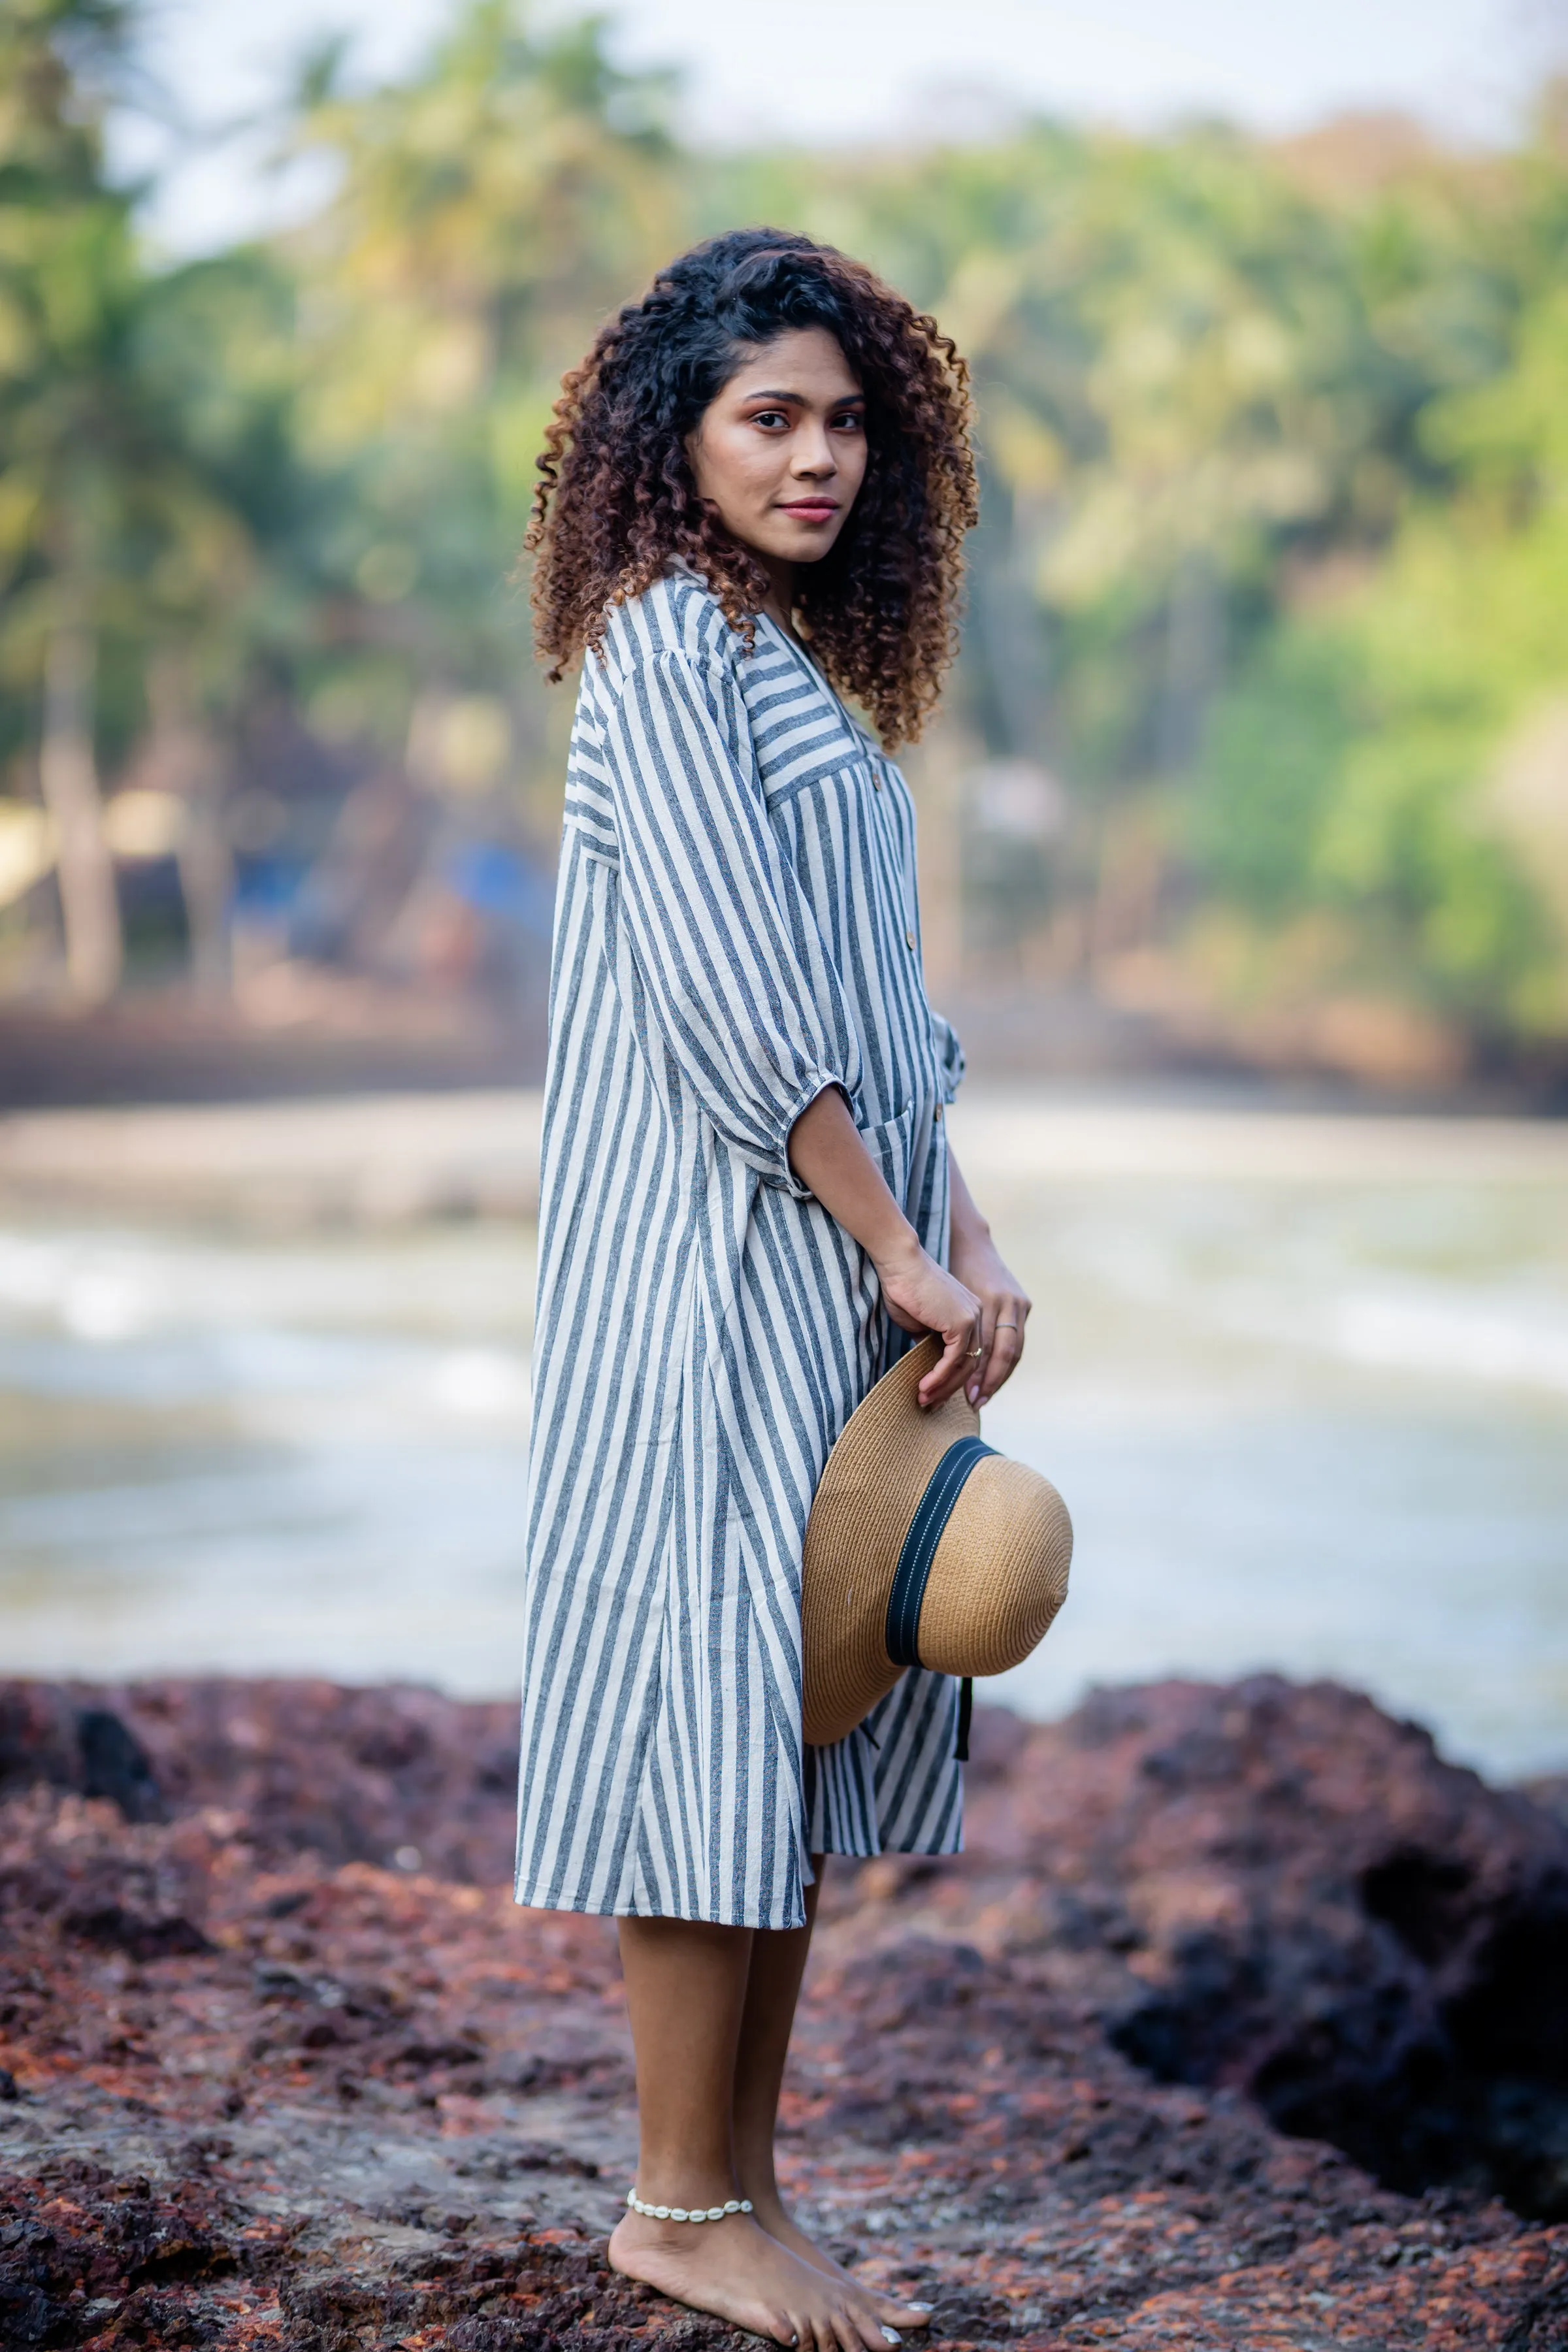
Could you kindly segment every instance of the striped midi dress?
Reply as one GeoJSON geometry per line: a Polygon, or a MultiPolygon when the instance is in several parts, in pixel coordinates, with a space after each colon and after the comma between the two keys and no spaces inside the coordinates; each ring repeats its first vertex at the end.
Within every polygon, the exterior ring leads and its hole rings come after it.
{"type": "Polygon", "coordinates": [[[552,973],[525,1572],[525,1633],[516,1897],[531,1906],[786,1928],[802,1923],[811,1853],[952,1853],[961,1845],[963,1769],[955,1759],[956,1685],[913,1668],[847,1739],[826,1749],[802,1744],[799,1596],[804,1526],[829,1449],[872,1382],[910,1343],[885,1314],[868,1256],[793,1173],[786,1150],[792,1125],[825,1088],[841,1088],[865,1143],[931,1254],[946,1261],[949,1179],[943,1112],[963,1071],[956,1038],[927,1003],[921,969],[912,803],[900,773],[853,722],[804,651],[763,616],[749,652],[700,579],[677,570],[613,614],[602,653],[585,659],[571,747],[552,973]]]}

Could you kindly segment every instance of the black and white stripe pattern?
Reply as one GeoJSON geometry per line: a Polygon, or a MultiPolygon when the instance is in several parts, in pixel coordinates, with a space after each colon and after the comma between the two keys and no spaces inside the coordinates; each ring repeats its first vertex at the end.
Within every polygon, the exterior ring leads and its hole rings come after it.
{"type": "Polygon", "coordinates": [[[902,778],[850,720],[806,656],[766,620],[749,656],[701,582],[678,572],[614,614],[602,657],[585,662],[573,738],[557,908],[544,1124],[517,1871],[517,1899],[538,1907],[679,1916],[778,1928],[800,1924],[810,1853],[955,1852],[961,1842],[962,1772],[954,1759],[955,1685],[912,1670],[856,1733],[828,1750],[802,1748],[799,1584],[804,1523],[830,1445],[874,1380],[909,1343],[880,1311],[875,1275],[857,1244],[795,1179],[786,1154],[793,1122],[825,1087],[842,1087],[866,1140],[932,1254],[945,1255],[949,1212],[943,1104],[963,1070],[956,1039],[927,1005],[920,967],[912,806],[902,778]]]}

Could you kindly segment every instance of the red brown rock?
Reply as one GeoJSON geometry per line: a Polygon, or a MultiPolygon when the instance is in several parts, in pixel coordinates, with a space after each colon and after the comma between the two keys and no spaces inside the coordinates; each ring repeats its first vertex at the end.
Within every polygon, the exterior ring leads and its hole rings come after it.
{"type": "MultiPolygon", "coordinates": [[[[1224,1691],[1173,1685],[1102,1696],[1054,1727],[980,1717],[967,1856],[952,1866],[877,1862],[832,1875],[784,2114],[786,2169],[835,2248],[937,2305],[937,2341],[978,2346],[1560,2351],[1568,2345],[1568,2227],[1510,2212],[1489,2189],[1550,2204],[1561,2109],[1564,1832],[1548,1811],[1442,1765],[1424,1737],[1344,1692],[1263,1681],[1224,1691]],[[1277,2130],[1262,2102],[1366,2147],[1398,2187],[1380,2186],[1335,2147],[1277,2130]]],[[[601,2251],[632,2160],[631,2073],[612,1934],[602,1922],[516,1912],[509,1898],[511,1710],[319,1685],[207,1683],[110,1691],[16,1685],[0,1691],[0,2344],[484,2351],[737,2346],[743,2340],[612,2278],[601,2251]]]]}

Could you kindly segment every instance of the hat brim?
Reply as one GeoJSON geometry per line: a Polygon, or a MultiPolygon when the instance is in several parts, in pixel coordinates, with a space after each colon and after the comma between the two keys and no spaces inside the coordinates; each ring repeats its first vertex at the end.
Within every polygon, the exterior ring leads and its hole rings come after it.
{"type": "Polygon", "coordinates": [[[847,1736],[894,1685],[903,1669],[889,1657],[886,1641],[887,1612],[901,1546],[916,1505],[946,1450],[962,1437],[978,1434],[979,1414],[962,1392],[924,1412],[918,1404],[918,1385],[942,1358],[941,1343],[930,1337],[899,1360],[858,1407],[831,1452],[815,1496],[805,1534],[802,1579],[803,1735],[812,1746],[829,1746],[847,1736]]]}
{"type": "Polygon", "coordinates": [[[808,1520],[802,1563],[803,1737],[813,1746],[829,1746],[847,1736],[896,1683],[915,1649],[904,1617],[889,1643],[889,1601],[907,1538],[922,1580],[914,1602],[920,1663],[936,1671],[963,1676],[995,1675],[1020,1664],[1044,1636],[1066,1596],[1072,1548],[1071,1520],[1055,1486],[1029,1466],[977,1446],[967,1464],[962,1441],[977,1437],[980,1415],[961,1392],[928,1412],[919,1408],[917,1387],[942,1356],[934,1337],[903,1356],[857,1409],[830,1454],[808,1520]],[[941,1530],[922,1561],[917,1514],[941,1530]],[[950,1493],[933,1474],[954,1449],[957,1469],[950,1493]],[[942,1516],[930,1522],[928,1489],[942,1516]]]}

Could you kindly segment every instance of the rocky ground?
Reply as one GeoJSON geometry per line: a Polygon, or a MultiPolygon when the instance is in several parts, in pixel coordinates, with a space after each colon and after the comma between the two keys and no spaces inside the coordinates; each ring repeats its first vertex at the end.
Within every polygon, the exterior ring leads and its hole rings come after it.
{"type": "MultiPolygon", "coordinates": [[[[1226,1689],[1172,1684],[1099,1696],[1058,1727],[978,1715],[967,1855],[955,1864],[840,1864],[830,1878],[784,2122],[790,2182],[829,2242],[876,2277],[931,2299],[942,2345],[1372,2352],[1568,2348],[1568,1839],[1561,1787],[1496,1792],[1349,1692],[1262,1679],[1226,1689]]],[[[614,2279],[602,2258],[635,2145],[628,2049],[612,1935],[602,1922],[517,1913],[507,1895],[512,1764],[510,1709],[313,1684],[194,1683],[113,1690],[0,1685],[0,2345],[574,2352],[738,2346],[745,2340],[614,2279]]]]}

